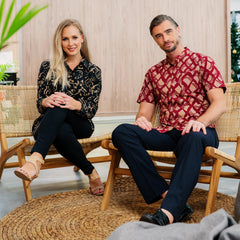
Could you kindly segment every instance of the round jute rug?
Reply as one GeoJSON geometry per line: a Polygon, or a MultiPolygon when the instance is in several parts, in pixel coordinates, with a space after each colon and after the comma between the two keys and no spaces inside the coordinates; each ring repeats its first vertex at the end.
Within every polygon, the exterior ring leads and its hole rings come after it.
{"type": "MultiPolygon", "coordinates": [[[[102,198],[102,196],[94,196],[89,193],[89,189],[55,194],[38,198],[26,203],[12,211],[0,220],[0,239],[5,240],[73,240],[77,239],[86,240],[100,240],[105,239],[118,227],[126,222],[139,220],[140,216],[146,212],[153,213],[156,208],[159,208],[161,201],[150,205],[145,203],[134,182],[131,177],[124,177],[117,180],[114,186],[114,191],[108,209],[104,211],[99,210],[102,198]]],[[[195,188],[188,202],[195,211],[188,223],[196,223],[200,221],[204,215],[205,206],[207,195],[206,191],[195,188]]],[[[224,208],[229,214],[233,216],[235,198],[218,193],[216,203],[216,209],[224,208]]]]}

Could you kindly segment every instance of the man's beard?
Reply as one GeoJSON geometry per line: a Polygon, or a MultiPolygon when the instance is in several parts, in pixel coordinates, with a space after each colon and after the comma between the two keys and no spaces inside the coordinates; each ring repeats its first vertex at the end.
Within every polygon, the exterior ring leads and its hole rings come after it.
{"type": "Polygon", "coordinates": [[[175,42],[177,43],[170,49],[165,50],[167,49],[163,49],[166,53],[170,53],[176,50],[176,49],[179,44],[180,40],[179,39],[175,42]]]}

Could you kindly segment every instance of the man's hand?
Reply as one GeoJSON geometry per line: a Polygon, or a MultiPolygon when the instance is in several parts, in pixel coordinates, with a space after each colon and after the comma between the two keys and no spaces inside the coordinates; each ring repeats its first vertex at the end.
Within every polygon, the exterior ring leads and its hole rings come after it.
{"type": "Polygon", "coordinates": [[[138,126],[145,130],[149,132],[150,131],[152,130],[152,126],[151,122],[146,119],[146,118],[142,116],[138,118],[137,118],[135,122],[134,121],[134,125],[138,126]]]}
{"type": "Polygon", "coordinates": [[[183,130],[182,132],[182,136],[183,135],[190,132],[191,128],[193,132],[200,132],[201,129],[205,135],[207,134],[205,125],[202,122],[194,120],[190,120],[183,130]]]}

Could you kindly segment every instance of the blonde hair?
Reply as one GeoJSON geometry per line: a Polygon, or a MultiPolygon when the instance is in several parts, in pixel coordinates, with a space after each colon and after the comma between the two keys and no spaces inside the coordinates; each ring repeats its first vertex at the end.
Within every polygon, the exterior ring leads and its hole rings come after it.
{"type": "MultiPolygon", "coordinates": [[[[64,63],[66,60],[67,56],[65,52],[63,51],[62,46],[62,33],[64,29],[65,28],[69,26],[75,26],[79,31],[81,35],[84,35],[83,32],[82,27],[78,21],[74,19],[66,19],[59,24],[55,32],[53,39],[53,43],[52,56],[50,62],[50,68],[46,77],[48,79],[52,79],[55,86],[59,83],[62,84],[62,89],[64,89],[64,87],[68,85],[67,76],[67,71],[65,66],[64,63]]],[[[87,41],[86,37],[84,36],[84,40],[82,44],[80,52],[83,57],[90,61],[90,56],[88,48],[87,41]]]]}

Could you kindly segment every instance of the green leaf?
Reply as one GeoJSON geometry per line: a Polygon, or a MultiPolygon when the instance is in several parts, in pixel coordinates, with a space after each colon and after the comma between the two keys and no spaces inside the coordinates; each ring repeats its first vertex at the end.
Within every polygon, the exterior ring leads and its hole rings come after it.
{"type": "MultiPolygon", "coordinates": [[[[43,6],[34,6],[32,9],[28,10],[30,6],[30,3],[25,4],[18,12],[14,18],[9,28],[8,29],[10,19],[12,14],[13,7],[15,3],[15,0],[13,0],[7,14],[1,36],[0,43],[0,50],[6,46],[7,45],[6,41],[24,25],[29,21],[42,10],[48,7],[48,4],[43,6]]],[[[2,0],[0,7],[0,25],[1,23],[1,16],[4,10],[4,6],[5,0],[2,0]]]]}
{"type": "Polygon", "coordinates": [[[13,21],[11,25],[16,25],[19,23],[17,22],[21,20],[21,19],[27,11],[30,6],[30,3],[28,3],[24,5],[19,11],[13,20],[13,21]]]}
{"type": "Polygon", "coordinates": [[[3,0],[1,1],[0,10],[0,27],[1,25],[2,18],[4,6],[5,4],[5,0],[3,0]]]}
{"type": "Polygon", "coordinates": [[[28,3],[24,5],[19,11],[13,20],[11,25],[8,30],[8,31],[7,35],[3,38],[2,36],[2,41],[5,41],[16,32],[21,28],[22,19],[24,15],[27,11],[30,5],[30,3],[28,3]]]}
{"type": "Polygon", "coordinates": [[[9,22],[13,9],[15,2],[15,0],[13,0],[9,8],[8,14],[7,14],[4,25],[2,30],[1,39],[3,39],[5,32],[8,26],[9,22]]]}
{"type": "Polygon", "coordinates": [[[6,71],[10,66],[11,68],[11,64],[0,64],[0,81],[5,81],[9,75],[6,73],[6,71]]]}
{"type": "Polygon", "coordinates": [[[27,12],[22,14],[22,12],[18,17],[18,15],[16,16],[17,20],[14,19],[10,27],[9,28],[8,32],[6,36],[3,40],[5,41],[10,37],[24,25],[29,21],[37,14],[41,11],[47,7],[45,6],[41,8],[40,9],[36,7],[35,7],[31,9],[27,12]]]}

